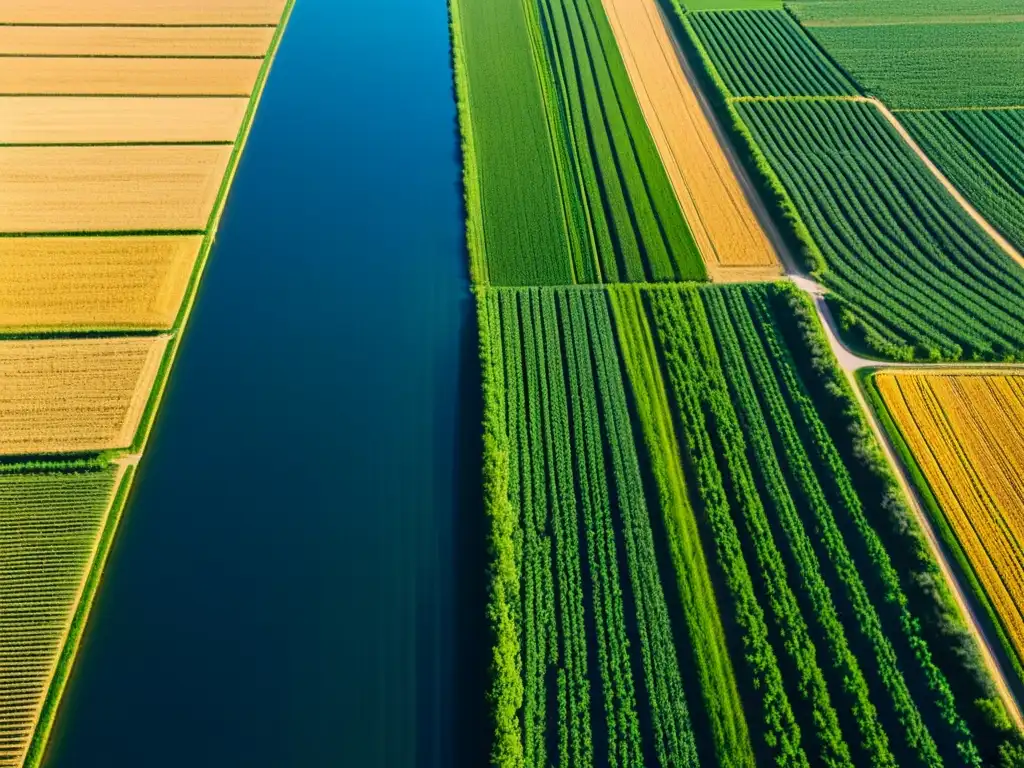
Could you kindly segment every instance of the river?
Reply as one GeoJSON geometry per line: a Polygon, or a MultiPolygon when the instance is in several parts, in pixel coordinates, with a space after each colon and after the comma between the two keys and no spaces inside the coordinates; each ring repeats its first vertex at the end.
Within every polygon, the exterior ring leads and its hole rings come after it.
{"type": "Polygon", "coordinates": [[[483,527],[479,501],[479,393],[474,320],[466,266],[457,135],[445,0],[397,0],[387,3],[298,0],[268,83],[221,222],[220,232],[51,737],[46,763],[51,768],[478,766],[485,761],[483,582],[483,527]]]}

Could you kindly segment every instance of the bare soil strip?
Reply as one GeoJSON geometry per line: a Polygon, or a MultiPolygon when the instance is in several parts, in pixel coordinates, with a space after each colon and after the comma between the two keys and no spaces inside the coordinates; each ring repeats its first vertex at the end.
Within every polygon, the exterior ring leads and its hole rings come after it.
{"type": "Polygon", "coordinates": [[[0,345],[0,454],[15,455],[97,451],[127,447],[132,443],[166,348],[169,336],[92,339],[4,341],[0,345]]]}
{"type": "Polygon", "coordinates": [[[176,142],[234,142],[248,104],[247,98],[149,97],[0,97],[0,144],[86,144],[176,142]]]}
{"type": "Polygon", "coordinates": [[[223,59],[32,57],[0,57],[0,94],[19,95],[132,95],[249,96],[263,62],[259,59],[223,59]]]}
{"type": "Polygon", "coordinates": [[[685,216],[693,232],[712,280],[749,279],[742,271],[732,273],[731,267],[759,267],[759,274],[780,275],[781,271],[773,249],[739,183],[681,63],[681,53],[666,28],[655,0],[602,0],[639,101],[685,216]]]}
{"type": "Polygon", "coordinates": [[[128,56],[265,56],[274,32],[274,27],[197,27],[175,28],[145,27],[115,27],[0,26],[0,55],[105,55],[128,56]]]}
{"type": "Polygon", "coordinates": [[[176,146],[62,147],[0,147],[0,232],[27,233],[145,231],[196,231],[205,229],[221,185],[232,149],[231,145],[188,145],[176,146]]]}
{"type": "Polygon", "coordinates": [[[280,21],[287,0],[5,0],[0,5],[0,24],[100,24],[207,25],[214,24],[237,25],[275,25],[280,21]]]}
{"type": "Polygon", "coordinates": [[[32,237],[0,238],[0,327],[5,331],[24,331],[106,329],[169,329],[175,321],[204,238],[199,235],[178,236],[95,237],[32,237]]]}

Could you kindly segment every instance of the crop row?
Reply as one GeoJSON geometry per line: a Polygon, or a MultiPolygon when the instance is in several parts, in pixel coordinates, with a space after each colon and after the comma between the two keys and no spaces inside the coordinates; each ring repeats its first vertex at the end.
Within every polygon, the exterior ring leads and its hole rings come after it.
{"type": "Polygon", "coordinates": [[[918,143],[975,207],[1020,250],[1024,252],[1024,109],[1016,110],[975,110],[940,112],[902,112],[899,117],[918,143]]]}
{"type": "MultiPolygon", "coordinates": [[[[905,765],[978,764],[976,749],[943,674],[934,663],[885,550],[861,512],[862,502],[839,455],[807,394],[787,346],[774,326],[777,321],[765,287],[716,289],[652,289],[646,297],[678,419],[684,469],[705,535],[715,542],[717,565],[724,577],[722,610],[743,632],[744,657],[733,659],[758,695],[764,722],[757,726],[772,762],[781,765],[905,765]]],[[[616,324],[641,327],[618,309],[616,324]]]]}
{"type": "Polygon", "coordinates": [[[0,580],[0,669],[3,673],[0,688],[0,766],[22,766],[64,642],[82,583],[89,569],[110,502],[115,473],[112,469],[71,473],[0,474],[0,580]]]}
{"type": "Polygon", "coordinates": [[[601,294],[532,289],[492,291],[481,294],[482,354],[485,367],[485,483],[494,567],[489,615],[495,635],[492,693],[497,729],[493,760],[499,766],[556,764],[632,766],[650,764],[681,766],[697,764],[694,740],[654,544],[608,308],[601,294]],[[650,732],[642,732],[639,707],[647,707],[650,732]],[[603,709],[603,722],[591,722],[591,713],[603,709]],[[598,681],[598,690],[590,691],[590,680],[598,681]]]}
{"type": "Polygon", "coordinates": [[[856,328],[866,345],[878,355],[899,359],[1011,359],[1024,354],[1024,272],[967,216],[904,143],[875,107],[863,102],[736,103],[753,141],[782,185],[780,192],[792,203],[793,213],[805,228],[812,269],[837,297],[844,328],[856,328]]]}
{"type": "Polygon", "coordinates": [[[690,13],[686,17],[728,90],[725,95],[736,97],[826,96],[855,95],[856,87],[815,45],[790,14],[782,10],[707,12],[690,13]]]}

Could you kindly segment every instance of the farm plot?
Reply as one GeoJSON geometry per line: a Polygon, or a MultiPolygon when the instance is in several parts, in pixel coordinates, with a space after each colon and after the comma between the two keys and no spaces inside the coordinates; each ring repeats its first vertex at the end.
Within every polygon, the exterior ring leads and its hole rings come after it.
{"type": "Polygon", "coordinates": [[[866,92],[876,95],[893,108],[917,108],[998,107],[1024,104],[1024,19],[1024,14],[1015,21],[976,23],[889,24],[866,26],[832,26],[812,27],[808,30],[830,54],[856,79],[866,92]]]}
{"type": "Polygon", "coordinates": [[[903,0],[897,3],[890,0],[795,0],[789,4],[805,26],[906,24],[911,23],[944,23],[952,21],[1000,21],[1024,17],[1024,0],[903,0]]]}
{"type": "Polygon", "coordinates": [[[680,63],[679,54],[662,18],[656,0],[604,0],[604,5],[642,109],[668,175],[711,279],[717,281],[763,279],[778,275],[780,269],[774,253],[680,63]]]}
{"type": "Polygon", "coordinates": [[[274,33],[274,27],[141,27],[119,26],[9,26],[0,26],[0,54],[44,56],[195,56],[260,57],[265,56],[274,33]]]}
{"type": "Polygon", "coordinates": [[[460,124],[463,138],[464,178],[467,191],[467,237],[475,283],[516,284],[572,283],[573,279],[566,220],[560,194],[542,94],[531,46],[531,30],[521,0],[453,0],[451,6],[460,124]]]}
{"type": "Polygon", "coordinates": [[[1024,548],[1024,437],[1019,426],[1024,418],[1024,373],[1009,375],[924,371],[876,374],[872,380],[917,470],[927,498],[934,501],[951,550],[961,555],[961,563],[976,576],[1010,642],[1009,652],[1019,660],[1024,659],[1024,614],[1020,595],[1024,592],[1024,548]]]}
{"type": "Polygon", "coordinates": [[[491,759],[498,766],[528,765],[693,766],[697,760],[688,697],[698,692],[685,690],[666,596],[659,577],[655,546],[607,302],[601,291],[537,289],[483,292],[479,302],[485,387],[485,489],[493,558],[489,613],[495,635],[491,697],[495,709],[496,739],[491,759]]]}
{"type": "Polygon", "coordinates": [[[0,609],[0,668],[3,672],[3,683],[0,687],[0,767],[15,768],[22,766],[69,632],[87,578],[92,567],[121,470],[110,469],[62,473],[0,474],[0,609]]]}
{"type": "Polygon", "coordinates": [[[779,10],[718,13],[690,13],[686,18],[728,90],[727,96],[740,97],[803,96],[827,96],[856,95],[856,87],[814,44],[788,12],[779,10]]]}
{"type": "Polygon", "coordinates": [[[942,112],[901,112],[899,118],[922,148],[979,212],[1008,238],[1018,250],[1024,252],[1024,109],[1008,110],[969,110],[942,112]]]}
{"type": "Polygon", "coordinates": [[[0,8],[0,24],[133,25],[254,25],[273,26],[278,24],[284,11],[287,0],[218,0],[214,3],[197,0],[99,0],[85,4],[79,0],[6,0],[0,8]]]}
{"type": "Polygon", "coordinates": [[[193,98],[187,97],[145,98],[63,97],[0,97],[0,144],[87,144],[177,142],[220,142],[233,143],[237,137],[248,103],[246,98],[193,98]]]}
{"type": "Polygon", "coordinates": [[[144,58],[34,57],[0,56],[0,95],[131,95],[250,96],[263,61],[257,58],[144,58]]]}
{"type": "Polygon", "coordinates": [[[6,331],[33,332],[62,330],[169,329],[175,321],[202,243],[201,235],[176,236],[90,237],[0,237],[0,327],[6,331]]]}
{"type": "Polygon", "coordinates": [[[131,446],[163,358],[167,336],[88,339],[3,341],[0,347],[0,454],[13,455],[92,452],[131,446]]]}
{"type": "MultiPolygon", "coordinates": [[[[705,275],[699,251],[685,219],[636,96],[609,20],[600,0],[538,0],[538,15],[550,55],[542,78],[546,78],[549,115],[555,122],[557,144],[565,147],[564,168],[577,170],[563,175],[574,193],[567,198],[585,254],[589,243],[591,257],[576,259],[577,282],[609,282],[702,279],[705,275]]],[[[641,32],[649,42],[655,42],[650,28],[641,32]]]]}
{"type": "Polygon", "coordinates": [[[853,332],[874,354],[897,359],[1004,359],[1024,355],[1024,271],[977,226],[935,179],[873,105],[847,102],[737,103],[736,108],[752,134],[754,153],[760,153],[776,178],[776,188],[784,196],[818,278],[832,290],[845,329],[853,332]]]}
{"type": "Polygon", "coordinates": [[[230,145],[178,145],[172,146],[62,147],[0,147],[0,232],[92,232],[137,230],[154,231],[204,231],[220,189],[232,150],[230,145]]]}

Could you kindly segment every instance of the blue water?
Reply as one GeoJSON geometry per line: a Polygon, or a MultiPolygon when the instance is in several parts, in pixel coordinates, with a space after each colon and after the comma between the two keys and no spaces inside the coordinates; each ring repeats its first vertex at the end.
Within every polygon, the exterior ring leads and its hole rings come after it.
{"type": "Polygon", "coordinates": [[[475,458],[479,416],[473,317],[465,264],[458,151],[445,0],[298,0],[234,183],[211,260],[62,705],[46,762],[52,768],[101,768],[481,765],[486,742],[480,674],[487,639],[480,633],[483,549],[475,458]]]}

